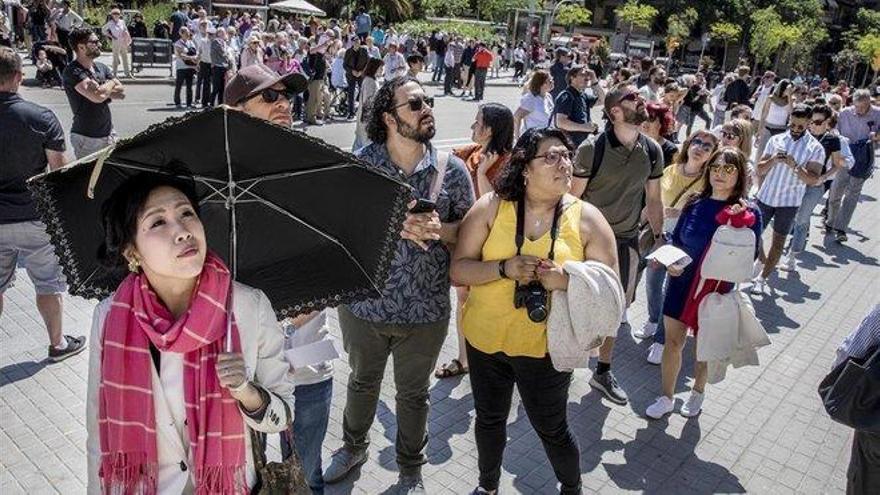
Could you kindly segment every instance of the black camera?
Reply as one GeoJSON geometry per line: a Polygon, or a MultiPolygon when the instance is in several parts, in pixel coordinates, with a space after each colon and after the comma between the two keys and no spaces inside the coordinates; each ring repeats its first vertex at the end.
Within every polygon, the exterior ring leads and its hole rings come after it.
{"type": "Polygon", "coordinates": [[[518,285],[515,290],[514,295],[514,304],[515,308],[525,308],[529,318],[532,322],[539,323],[545,321],[548,315],[547,300],[547,291],[539,282],[532,282],[526,285],[518,285]]]}

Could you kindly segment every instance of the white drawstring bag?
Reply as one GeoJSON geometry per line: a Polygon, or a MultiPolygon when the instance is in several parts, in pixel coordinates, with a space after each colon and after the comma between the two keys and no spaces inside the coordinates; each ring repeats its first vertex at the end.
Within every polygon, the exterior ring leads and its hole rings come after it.
{"type": "Polygon", "coordinates": [[[756,245],[756,237],[754,231],[748,227],[736,228],[729,225],[719,226],[713,236],[709,247],[705,255],[701,265],[700,277],[704,280],[717,280],[736,283],[746,282],[752,279],[752,270],[756,245]]]}

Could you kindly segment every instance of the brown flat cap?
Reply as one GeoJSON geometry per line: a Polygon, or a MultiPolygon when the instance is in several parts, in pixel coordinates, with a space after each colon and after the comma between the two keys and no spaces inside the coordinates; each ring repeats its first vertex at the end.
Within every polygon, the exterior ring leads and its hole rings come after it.
{"type": "Polygon", "coordinates": [[[293,73],[285,75],[279,75],[271,69],[261,64],[255,64],[242,69],[227,84],[224,91],[224,101],[229,105],[237,105],[246,99],[278,83],[285,85],[290,92],[303,93],[309,84],[305,76],[299,73],[293,73]]]}

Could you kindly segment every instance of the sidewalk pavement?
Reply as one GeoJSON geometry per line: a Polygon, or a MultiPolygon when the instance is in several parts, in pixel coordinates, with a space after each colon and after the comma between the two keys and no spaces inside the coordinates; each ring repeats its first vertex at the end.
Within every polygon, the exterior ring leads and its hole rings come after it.
{"type": "MultiPolygon", "coordinates": [[[[644,357],[649,343],[625,336],[618,340],[613,364],[618,378],[631,397],[631,405],[621,408],[601,399],[588,385],[590,371],[576,370],[570,394],[569,417],[580,446],[584,488],[587,493],[613,494],[628,491],[671,494],[710,493],[811,494],[844,493],[852,431],[828,419],[815,391],[820,380],[829,370],[838,345],[879,299],[875,282],[880,279],[880,180],[868,180],[852,226],[849,244],[839,245],[822,235],[814,216],[810,244],[799,273],[772,278],[776,297],[757,297],[754,305],[773,342],[759,351],[761,366],[731,370],[723,383],[709,387],[702,415],[687,420],[676,413],[661,421],[647,421],[642,415],[660,389],[659,368],[646,363],[644,357]]],[[[18,271],[18,285],[6,293],[6,308],[0,322],[0,494],[84,493],[86,484],[85,403],[88,352],[56,365],[46,362],[47,335],[34,305],[34,292],[23,270],[18,271]]],[[[468,493],[477,484],[477,457],[473,432],[474,411],[468,377],[432,382],[427,466],[423,470],[428,493],[468,493]]],[[[501,486],[502,493],[552,494],[557,480],[516,396],[510,419],[501,486]]],[[[342,483],[328,487],[327,493],[381,493],[396,482],[394,388],[388,367],[372,436],[369,461],[342,483]]],[[[325,461],[341,445],[342,417],[349,369],[344,356],[335,364],[333,405],[324,452],[325,461]]],[[[76,335],[88,334],[94,302],[67,296],[64,316],[65,332],[76,335]]],[[[633,327],[639,327],[646,318],[643,292],[629,313],[633,327]]],[[[457,343],[453,324],[441,355],[442,363],[455,357],[457,343]]],[[[332,314],[332,335],[340,339],[335,310],[332,314]]],[[[692,364],[688,358],[682,374],[691,377],[692,364]]],[[[687,397],[683,378],[677,398],[687,397]]]]}

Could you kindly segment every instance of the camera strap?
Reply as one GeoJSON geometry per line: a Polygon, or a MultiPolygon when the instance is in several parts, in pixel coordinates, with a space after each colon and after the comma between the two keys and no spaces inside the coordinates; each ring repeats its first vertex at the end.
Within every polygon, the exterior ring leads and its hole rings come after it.
{"type": "MultiPolygon", "coordinates": [[[[516,230],[515,241],[517,249],[517,256],[521,255],[521,249],[524,243],[525,206],[524,205],[524,200],[517,201],[516,230]]],[[[553,219],[550,231],[551,239],[551,243],[548,258],[553,261],[555,254],[555,243],[558,236],[559,221],[562,215],[563,209],[562,199],[560,199],[555,208],[553,219]]]]}

